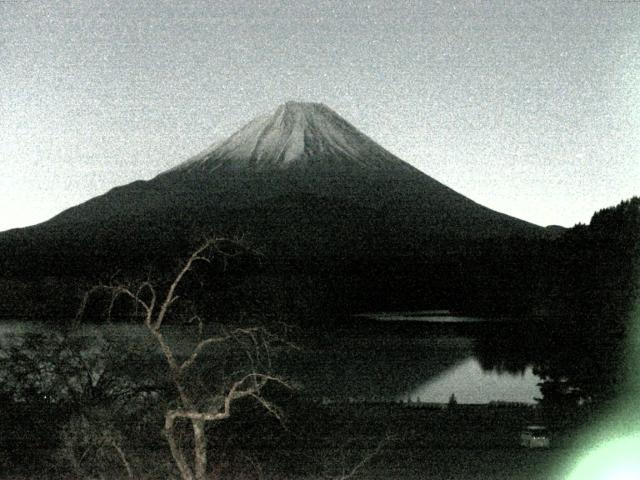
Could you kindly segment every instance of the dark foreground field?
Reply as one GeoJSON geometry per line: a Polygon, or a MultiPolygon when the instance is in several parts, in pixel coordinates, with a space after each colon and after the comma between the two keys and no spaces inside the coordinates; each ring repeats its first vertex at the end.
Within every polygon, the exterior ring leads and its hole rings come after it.
{"type": "Polygon", "coordinates": [[[348,478],[375,479],[460,479],[549,480],[562,478],[559,467],[565,465],[571,456],[572,430],[558,415],[552,419],[540,409],[532,407],[485,406],[427,406],[392,404],[346,404],[318,405],[300,404],[298,411],[289,412],[286,430],[268,420],[261,424],[236,420],[221,428],[218,437],[212,430],[212,438],[227,438],[225,459],[220,464],[220,478],[238,478],[237,466],[243,463],[242,459],[249,459],[253,469],[245,470],[246,478],[299,479],[335,479],[348,478]],[[554,432],[552,448],[543,450],[524,449],[518,445],[519,432],[524,425],[546,423],[554,432]]]}
{"type": "MultiPolygon", "coordinates": [[[[550,480],[562,478],[559,467],[565,466],[571,457],[572,429],[556,414],[552,420],[541,408],[517,406],[458,405],[454,407],[398,404],[341,404],[323,405],[305,402],[294,402],[287,407],[285,426],[255,410],[238,411],[235,417],[210,429],[210,458],[215,472],[211,479],[375,479],[459,479],[550,480]],[[542,423],[548,425],[553,433],[551,448],[542,450],[525,449],[518,445],[518,436],[522,426],[542,423]]],[[[165,442],[160,437],[149,444],[129,442],[127,450],[137,471],[136,478],[172,478],[170,459],[165,442]]],[[[33,447],[24,456],[33,458],[33,463],[0,475],[1,479],[70,478],[53,466],[64,459],[40,462],[52,452],[33,447]],[[38,472],[32,468],[39,463],[38,472]]],[[[128,478],[122,466],[114,463],[114,471],[107,478],[128,478]]]]}
{"type": "Polygon", "coordinates": [[[269,458],[275,478],[339,478],[345,472],[349,473],[360,460],[371,455],[370,460],[360,468],[354,478],[380,479],[546,479],[561,478],[555,474],[570,454],[571,432],[558,419],[545,422],[545,415],[540,409],[525,407],[456,406],[456,408],[408,405],[345,404],[313,407],[306,411],[292,415],[290,433],[275,437],[270,441],[265,439],[250,446],[256,458],[263,460],[266,474],[269,458]],[[546,423],[555,431],[553,448],[543,450],[524,449],[518,445],[519,432],[524,425],[546,423]]]}

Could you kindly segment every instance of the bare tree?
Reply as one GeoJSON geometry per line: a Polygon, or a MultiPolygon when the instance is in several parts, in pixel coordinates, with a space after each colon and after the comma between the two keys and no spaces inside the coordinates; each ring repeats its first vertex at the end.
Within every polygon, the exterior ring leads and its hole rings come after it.
{"type": "MultiPolygon", "coordinates": [[[[105,473],[112,477],[119,472],[126,473],[127,478],[139,478],[130,460],[129,441],[122,428],[133,421],[137,423],[148,415],[157,417],[159,392],[154,382],[134,371],[125,371],[123,367],[142,364],[149,351],[144,349],[134,352],[121,348],[120,342],[99,331],[87,338],[87,332],[60,332],[48,330],[25,333],[20,336],[7,337],[0,348],[0,393],[7,402],[7,412],[18,406],[31,410],[29,416],[36,424],[46,421],[50,433],[37,429],[48,440],[61,439],[60,448],[53,451],[48,459],[55,465],[64,469],[66,475],[74,475],[78,478],[99,478],[105,473]]],[[[11,442],[17,452],[28,447],[29,443],[11,442]]],[[[34,430],[22,425],[34,434],[34,430]]],[[[34,435],[23,436],[23,440],[34,435]]]]}
{"type": "Polygon", "coordinates": [[[380,440],[374,448],[359,452],[359,455],[351,459],[348,458],[350,450],[346,445],[342,446],[339,453],[336,457],[331,459],[334,465],[330,465],[326,460],[323,467],[324,472],[322,478],[324,480],[349,480],[356,477],[361,470],[376,456],[380,454],[384,446],[393,439],[387,434],[383,439],[380,440]]]}
{"type": "Polygon", "coordinates": [[[70,464],[72,471],[77,478],[90,478],[95,471],[107,470],[113,475],[113,458],[126,471],[126,478],[131,479],[136,478],[131,464],[123,447],[123,439],[120,433],[116,429],[105,423],[96,424],[89,421],[86,416],[82,415],[72,419],[61,431],[62,443],[61,452],[70,464]]]}
{"type": "Polygon", "coordinates": [[[148,279],[135,284],[114,282],[94,287],[85,294],[78,316],[80,320],[91,295],[101,290],[111,294],[108,312],[110,316],[118,299],[122,297],[130,299],[147,330],[157,344],[168,368],[168,374],[177,394],[176,406],[165,411],[163,432],[182,480],[206,480],[208,470],[207,441],[205,427],[208,422],[218,422],[231,417],[233,404],[241,399],[252,398],[278,419],[282,419],[281,411],[263,395],[263,388],[271,382],[290,388],[289,384],[271,372],[272,351],[280,343],[280,339],[262,326],[244,326],[233,328],[219,327],[215,334],[205,334],[205,323],[200,312],[192,312],[186,323],[197,325],[197,338],[187,353],[181,352],[168,339],[163,328],[167,320],[177,309],[177,302],[181,297],[179,291],[187,276],[199,264],[211,264],[215,256],[225,262],[229,257],[239,254],[241,245],[222,238],[209,238],[194,251],[164,288],[148,279]],[[202,359],[205,351],[230,342],[234,351],[243,353],[246,367],[224,376],[224,380],[213,390],[205,388],[192,374],[198,361],[202,359]],[[188,454],[176,431],[177,425],[181,420],[191,424],[193,449],[192,454],[188,454]]]}

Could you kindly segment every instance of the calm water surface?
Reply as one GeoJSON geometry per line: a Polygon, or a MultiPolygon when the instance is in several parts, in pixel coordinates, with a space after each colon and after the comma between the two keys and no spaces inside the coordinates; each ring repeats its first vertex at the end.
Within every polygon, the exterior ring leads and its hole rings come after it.
{"type": "MultiPolygon", "coordinates": [[[[354,331],[307,341],[299,352],[287,352],[278,358],[276,370],[300,383],[304,393],[314,398],[332,401],[400,401],[445,403],[453,393],[459,403],[484,403],[495,401],[534,403],[540,392],[537,384],[539,380],[525,360],[518,369],[488,368],[487,363],[500,365],[499,361],[486,362],[483,358],[479,346],[481,339],[469,334],[435,332],[425,329],[410,335],[379,331],[364,335],[354,331]]],[[[86,336],[87,342],[106,332],[124,342],[134,343],[147,341],[148,335],[142,326],[120,324],[104,326],[90,324],[81,326],[81,335],[86,336]]],[[[51,332],[51,326],[31,322],[5,321],[0,324],[0,347],[30,332],[51,332]]],[[[190,345],[188,332],[183,327],[170,330],[170,336],[178,350],[189,351],[190,345]]],[[[453,322],[461,322],[459,318],[443,315],[453,322]]],[[[435,322],[434,315],[423,321],[435,322]]],[[[499,360],[500,352],[493,352],[499,360]]],[[[482,319],[470,319],[476,323],[482,319]]]]}

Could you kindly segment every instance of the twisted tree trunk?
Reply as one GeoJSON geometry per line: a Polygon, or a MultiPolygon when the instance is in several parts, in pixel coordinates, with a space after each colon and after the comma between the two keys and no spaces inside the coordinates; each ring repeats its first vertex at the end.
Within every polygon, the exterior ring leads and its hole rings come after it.
{"type": "Polygon", "coordinates": [[[165,416],[165,421],[164,434],[169,444],[170,450],[173,458],[180,473],[182,480],[196,480],[191,469],[183,454],[182,450],[175,439],[174,425],[175,417],[172,412],[168,412],[165,416]]]}
{"type": "Polygon", "coordinates": [[[192,420],[192,424],[194,435],[194,454],[195,476],[196,480],[206,480],[207,462],[207,439],[205,433],[205,420],[192,420]]]}

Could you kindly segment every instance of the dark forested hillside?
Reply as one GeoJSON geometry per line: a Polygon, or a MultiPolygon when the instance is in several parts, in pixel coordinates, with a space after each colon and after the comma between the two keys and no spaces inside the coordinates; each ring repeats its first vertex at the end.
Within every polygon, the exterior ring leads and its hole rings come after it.
{"type": "Polygon", "coordinates": [[[535,328],[540,339],[540,351],[537,369],[544,380],[542,390],[547,401],[573,403],[586,400],[598,403],[615,397],[625,385],[629,341],[635,319],[630,314],[638,298],[640,266],[640,198],[635,197],[616,206],[601,210],[594,214],[589,225],[578,225],[566,232],[555,244],[551,251],[552,259],[544,292],[548,309],[547,315],[535,328]]]}

